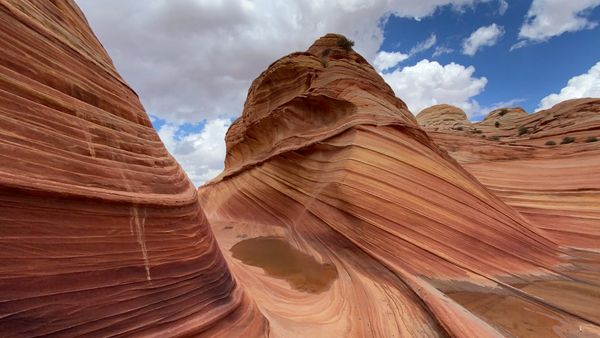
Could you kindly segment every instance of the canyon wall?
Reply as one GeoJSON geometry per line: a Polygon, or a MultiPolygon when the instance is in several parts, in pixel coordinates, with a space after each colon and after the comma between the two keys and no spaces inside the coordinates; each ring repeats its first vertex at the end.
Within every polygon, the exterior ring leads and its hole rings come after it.
{"type": "Polygon", "coordinates": [[[198,202],[196,189],[161,142],[137,96],[118,74],[109,57],[90,29],[83,15],[73,1],[0,1],[0,257],[0,335],[4,337],[59,336],[173,336],[205,334],[257,335],[267,330],[263,318],[237,284],[229,271],[198,202]]]}
{"type": "Polygon", "coordinates": [[[73,1],[0,0],[0,257],[0,335],[14,337],[50,336],[363,337],[541,337],[600,336],[600,281],[598,245],[600,142],[589,141],[599,131],[599,100],[587,99],[564,102],[549,110],[530,115],[519,109],[496,110],[480,123],[471,123],[460,109],[446,105],[431,107],[415,118],[369,63],[353,50],[342,35],[325,34],[304,52],[292,53],[274,62],[253,82],[241,117],[233,123],[226,136],[227,152],[223,174],[196,190],[159,138],[134,91],[124,81],[73,1]]]}

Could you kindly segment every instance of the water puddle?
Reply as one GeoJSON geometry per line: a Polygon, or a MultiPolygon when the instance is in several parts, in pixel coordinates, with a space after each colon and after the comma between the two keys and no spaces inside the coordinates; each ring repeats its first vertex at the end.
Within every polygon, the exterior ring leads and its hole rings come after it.
{"type": "Polygon", "coordinates": [[[485,292],[459,291],[445,293],[451,298],[493,326],[513,336],[523,338],[552,337],[599,337],[597,327],[555,310],[550,306],[543,305],[506,292],[485,292]]]}
{"type": "Polygon", "coordinates": [[[243,240],[235,244],[231,249],[233,257],[241,261],[245,264],[262,268],[267,275],[288,281],[293,288],[300,291],[315,293],[319,293],[329,289],[332,283],[337,277],[337,269],[330,263],[321,264],[314,258],[300,251],[291,245],[281,237],[258,237],[243,240]]]}
{"type": "Polygon", "coordinates": [[[529,294],[534,295],[584,318],[597,323],[600,322],[600,287],[584,283],[574,281],[558,280],[552,281],[538,281],[523,285],[514,285],[529,294]]]}

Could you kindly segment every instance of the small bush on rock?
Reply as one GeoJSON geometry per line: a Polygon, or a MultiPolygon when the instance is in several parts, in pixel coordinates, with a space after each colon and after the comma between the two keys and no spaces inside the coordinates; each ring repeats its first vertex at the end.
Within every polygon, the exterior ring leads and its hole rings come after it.
{"type": "Polygon", "coordinates": [[[553,146],[556,145],[556,142],[552,140],[550,140],[546,142],[545,145],[553,146]]]}
{"type": "Polygon", "coordinates": [[[586,140],[587,143],[596,142],[598,141],[598,138],[594,136],[590,136],[592,137],[588,137],[586,140]]]}
{"type": "Polygon", "coordinates": [[[347,37],[342,37],[337,40],[337,45],[343,48],[348,51],[352,50],[353,45],[354,47],[354,43],[353,41],[346,38],[347,37]]]}
{"type": "Polygon", "coordinates": [[[562,139],[561,144],[569,144],[574,142],[576,138],[567,136],[562,139]]]}

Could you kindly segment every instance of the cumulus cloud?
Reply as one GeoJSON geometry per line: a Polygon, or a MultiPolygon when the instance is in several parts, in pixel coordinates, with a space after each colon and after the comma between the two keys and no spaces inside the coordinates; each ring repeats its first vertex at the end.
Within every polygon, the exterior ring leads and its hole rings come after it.
{"type": "Polygon", "coordinates": [[[231,120],[218,118],[206,121],[202,129],[197,132],[185,132],[187,124],[166,123],[158,129],[158,133],[161,139],[171,154],[176,158],[195,185],[199,185],[208,180],[216,176],[222,171],[226,150],[224,139],[225,134],[231,123],[231,120]]]}
{"type": "Polygon", "coordinates": [[[413,66],[408,66],[382,76],[393,89],[397,96],[403,99],[407,104],[410,110],[415,114],[427,107],[437,104],[445,103],[458,106],[470,114],[477,110],[479,106],[473,97],[482,92],[488,81],[485,77],[474,77],[475,68],[471,66],[466,67],[462,65],[454,63],[443,65],[435,61],[424,59],[413,66]]]}
{"type": "Polygon", "coordinates": [[[571,78],[565,87],[561,89],[559,93],[553,93],[543,98],[538,105],[537,110],[547,109],[562,101],[570,99],[590,97],[600,97],[600,62],[598,62],[588,70],[588,72],[571,78]]]}
{"type": "Polygon", "coordinates": [[[381,72],[394,67],[401,62],[406,60],[414,55],[429,49],[433,47],[436,43],[437,39],[436,35],[432,33],[427,39],[417,43],[414,47],[411,48],[407,55],[401,52],[390,52],[382,51],[378,52],[373,63],[376,69],[381,72]]]}
{"type": "Polygon", "coordinates": [[[481,27],[474,31],[468,38],[463,41],[463,54],[472,56],[476,54],[478,50],[485,46],[492,46],[496,44],[500,37],[504,34],[504,30],[502,26],[499,26],[494,23],[492,25],[486,26],[481,27]]]}
{"type": "Polygon", "coordinates": [[[375,68],[380,72],[386,70],[395,66],[399,63],[407,59],[409,56],[408,54],[404,54],[400,52],[392,52],[380,51],[375,58],[374,63],[375,68]]]}
{"type": "Polygon", "coordinates": [[[78,0],[91,25],[109,52],[121,74],[139,94],[146,108],[160,118],[196,122],[209,118],[238,116],[250,83],[274,60],[293,51],[306,49],[316,38],[329,32],[339,32],[356,41],[356,50],[372,61],[383,40],[382,24],[390,14],[405,17],[425,17],[433,13],[437,7],[445,5],[466,6],[482,0],[443,0],[403,1],[369,0],[308,2],[304,1],[232,0],[217,1],[197,0],[102,0],[78,0]]]}
{"type": "Polygon", "coordinates": [[[179,142],[190,142],[188,137],[177,137],[177,126],[183,123],[197,123],[201,121],[229,119],[239,116],[251,81],[276,59],[293,51],[304,50],[318,37],[330,32],[342,33],[356,42],[355,49],[372,62],[383,41],[383,26],[390,15],[402,17],[428,17],[439,7],[448,5],[458,9],[488,0],[401,0],[397,1],[381,0],[326,1],[310,2],[300,0],[280,1],[258,0],[224,0],[220,1],[202,0],[76,0],[123,77],[139,95],[147,111],[168,122],[161,130],[161,135],[167,139],[173,130],[175,137],[166,140],[190,176],[196,182],[223,166],[207,165],[203,159],[213,156],[202,152],[211,150],[203,146],[193,156],[183,155],[179,142]]]}
{"type": "Polygon", "coordinates": [[[600,5],[600,0],[570,0],[566,1],[554,0],[533,0],[524,22],[521,27],[518,36],[522,40],[513,45],[512,50],[522,47],[532,42],[539,42],[544,41],[567,32],[573,32],[586,29],[591,29],[596,27],[598,23],[590,20],[588,15],[590,10],[600,5]]]}

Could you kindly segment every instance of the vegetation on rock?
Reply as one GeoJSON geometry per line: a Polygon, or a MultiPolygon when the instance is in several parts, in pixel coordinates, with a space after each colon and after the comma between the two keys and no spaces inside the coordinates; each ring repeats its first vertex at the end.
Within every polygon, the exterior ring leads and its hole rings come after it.
{"type": "Polygon", "coordinates": [[[354,41],[350,40],[345,37],[342,37],[337,40],[337,44],[338,46],[343,48],[348,51],[352,50],[352,49],[354,45],[354,41]]]}

